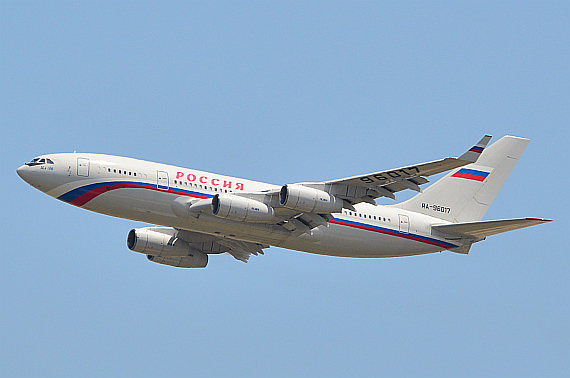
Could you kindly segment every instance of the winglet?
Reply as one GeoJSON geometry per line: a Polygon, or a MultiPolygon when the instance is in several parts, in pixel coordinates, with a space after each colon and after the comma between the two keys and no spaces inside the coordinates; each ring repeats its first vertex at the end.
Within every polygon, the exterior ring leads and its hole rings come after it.
{"type": "Polygon", "coordinates": [[[459,157],[459,161],[460,160],[468,161],[472,163],[476,162],[479,157],[485,148],[492,137],[489,135],[485,135],[478,143],[469,150],[459,157]]]}

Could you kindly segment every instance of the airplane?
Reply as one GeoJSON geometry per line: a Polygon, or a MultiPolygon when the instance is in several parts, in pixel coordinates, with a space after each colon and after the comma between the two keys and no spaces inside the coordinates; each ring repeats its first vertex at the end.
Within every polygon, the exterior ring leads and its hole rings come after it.
{"type": "Polygon", "coordinates": [[[129,230],[126,246],[131,250],[147,255],[148,260],[160,264],[183,268],[206,268],[209,255],[228,254],[246,263],[251,255],[263,254],[264,249],[274,246],[321,255],[361,258],[375,258],[417,255],[445,251],[467,254],[473,244],[493,235],[551,221],[539,218],[524,218],[484,221],[482,219],[528,144],[528,139],[506,136],[487,147],[492,136],[486,135],[474,146],[457,158],[449,158],[330,181],[293,183],[280,186],[180,167],[124,157],[90,153],[63,153],[42,155],[17,168],[17,174],[31,186],[59,200],[90,211],[157,225],[129,230]],[[397,200],[395,193],[409,189],[419,193],[404,202],[384,206],[377,204],[376,199],[385,197],[397,200]],[[450,172],[424,190],[420,186],[429,182],[428,176],[450,172]]]}

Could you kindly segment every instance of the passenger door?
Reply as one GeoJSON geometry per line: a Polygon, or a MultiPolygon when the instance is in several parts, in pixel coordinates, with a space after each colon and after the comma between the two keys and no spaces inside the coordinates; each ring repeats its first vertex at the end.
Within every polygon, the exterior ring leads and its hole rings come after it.
{"type": "Polygon", "coordinates": [[[406,215],[399,214],[399,232],[402,233],[409,233],[409,217],[406,215]]]}
{"type": "Polygon", "coordinates": [[[168,173],[164,171],[157,171],[157,188],[161,190],[168,190],[169,188],[169,182],[168,173]]]}

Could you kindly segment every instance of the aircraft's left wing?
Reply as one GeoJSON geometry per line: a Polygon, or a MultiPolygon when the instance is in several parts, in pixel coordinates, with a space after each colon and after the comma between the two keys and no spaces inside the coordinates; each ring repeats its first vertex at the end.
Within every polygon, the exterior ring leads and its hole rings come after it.
{"type": "Polygon", "coordinates": [[[229,239],[211,235],[185,230],[177,230],[176,236],[188,243],[193,247],[207,254],[217,254],[226,253],[231,255],[238,260],[247,263],[251,255],[264,255],[263,249],[270,247],[267,245],[237,240],[229,239]]]}

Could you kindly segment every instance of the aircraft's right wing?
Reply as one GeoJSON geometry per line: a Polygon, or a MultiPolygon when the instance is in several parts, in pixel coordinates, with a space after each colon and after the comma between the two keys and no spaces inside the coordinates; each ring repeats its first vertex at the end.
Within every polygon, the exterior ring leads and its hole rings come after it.
{"type": "Polygon", "coordinates": [[[483,239],[483,238],[505,232],[523,228],[543,223],[550,222],[551,220],[536,218],[522,218],[518,219],[497,220],[489,221],[483,221],[449,224],[432,226],[433,229],[444,233],[456,235],[469,238],[483,239]]]}
{"type": "MultiPolygon", "coordinates": [[[[425,163],[389,170],[324,182],[325,190],[349,202],[351,204],[362,202],[368,202],[375,205],[374,199],[383,196],[396,199],[395,193],[406,189],[410,189],[421,192],[420,185],[430,182],[425,177],[451,170],[466,165],[476,162],[492,137],[486,134],[478,143],[458,158],[447,158],[425,163]],[[331,189],[326,190],[326,186],[331,189]]],[[[316,185],[312,185],[302,184],[308,186],[317,187],[316,185]]]]}
{"type": "MultiPolygon", "coordinates": [[[[395,193],[402,190],[409,189],[421,191],[420,185],[430,182],[426,177],[450,170],[476,162],[492,137],[486,134],[479,142],[458,158],[447,158],[421,164],[340,179],[321,182],[307,182],[290,185],[292,187],[305,187],[328,193],[333,199],[342,201],[340,206],[355,211],[353,204],[364,202],[376,205],[375,199],[383,196],[396,199],[395,193]]],[[[273,189],[260,192],[236,193],[236,195],[253,199],[269,206],[275,210],[276,223],[297,234],[310,233],[313,228],[326,224],[332,217],[333,210],[323,211],[302,210],[295,206],[282,206],[281,199],[281,193],[289,184],[279,189],[273,189]]],[[[204,201],[204,206],[208,207],[209,201],[204,201]]],[[[193,208],[201,210],[197,203],[193,208]]],[[[307,196],[317,196],[316,192],[307,196]]],[[[337,212],[339,207],[334,207],[337,212]]]]}

